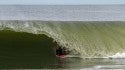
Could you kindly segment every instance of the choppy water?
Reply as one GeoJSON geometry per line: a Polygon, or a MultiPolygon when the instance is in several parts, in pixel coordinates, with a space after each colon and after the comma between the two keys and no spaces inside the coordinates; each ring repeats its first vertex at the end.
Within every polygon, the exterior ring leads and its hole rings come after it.
{"type": "Polygon", "coordinates": [[[125,10],[125,5],[0,5],[0,19],[3,20],[46,20],[51,21],[49,20],[54,21],[52,20],[57,21],[125,21],[124,19],[125,17],[125,12],[124,14],[125,10]]]}
{"type": "Polygon", "coordinates": [[[71,68],[78,69],[114,69],[124,69],[125,63],[123,58],[125,58],[125,31],[124,32],[125,26],[125,22],[117,21],[85,21],[35,21],[19,21],[15,20],[11,21],[7,20],[8,21],[2,20],[0,22],[0,68],[52,68],[56,69],[61,68],[66,69],[68,68],[73,69],[71,68]],[[70,54],[70,57],[63,59],[56,58],[54,49],[55,45],[56,45],[54,41],[56,41],[58,45],[65,47],[72,52],[70,54]],[[113,58],[118,58],[116,59],[112,59],[113,58]],[[83,59],[86,58],[88,59],[83,59]],[[107,59],[108,58],[109,58],[111,59],[107,59]],[[123,59],[118,59],[121,58],[123,59]]]}

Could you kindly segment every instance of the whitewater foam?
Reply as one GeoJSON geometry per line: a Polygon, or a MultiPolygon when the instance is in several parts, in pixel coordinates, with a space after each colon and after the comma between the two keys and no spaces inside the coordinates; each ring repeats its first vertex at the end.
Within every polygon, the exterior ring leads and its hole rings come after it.
{"type": "Polygon", "coordinates": [[[125,53],[116,53],[115,55],[109,56],[109,58],[125,58],[125,53]]]}

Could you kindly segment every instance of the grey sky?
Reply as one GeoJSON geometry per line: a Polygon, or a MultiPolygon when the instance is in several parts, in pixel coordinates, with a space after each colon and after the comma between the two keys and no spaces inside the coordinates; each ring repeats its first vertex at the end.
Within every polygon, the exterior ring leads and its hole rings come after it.
{"type": "Polygon", "coordinates": [[[72,5],[76,4],[74,5],[85,4],[125,4],[125,0],[0,0],[0,4],[35,4],[48,5],[54,5],[52,4],[56,5],[59,4],[68,5],[72,5]]]}

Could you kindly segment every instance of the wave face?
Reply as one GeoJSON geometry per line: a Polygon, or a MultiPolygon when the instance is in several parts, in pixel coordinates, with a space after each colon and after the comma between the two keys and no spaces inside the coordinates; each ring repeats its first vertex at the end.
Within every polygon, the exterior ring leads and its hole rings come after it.
{"type": "Polygon", "coordinates": [[[53,38],[59,45],[70,49],[69,50],[73,51],[70,53],[75,55],[79,53],[81,57],[86,57],[95,58],[106,57],[114,55],[117,53],[124,53],[125,51],[125,22],[115,21],[19,21],[15,20],[11,21],[6,21],[2,20],[4,21],[0,21],[0,30],[10,30],[18,32],[24,32],[36,34],[44,34],[48,36],[49,37],[53,38]]]}
{"type": "Polygon", "coordinates": [[[51,64],[55,64],[57,63],[57,61],[55,56],[54,47],[55,45],[52,38],[50,38],[47,36],[43,34],[38,35],[24,32],[16,32],[8,30],[4,30],[0,31],[0,69],[18,69],[22,68],[29,69],[47,68],[48,65],[51,68],[55,68],[55,66],[51,64]]]}

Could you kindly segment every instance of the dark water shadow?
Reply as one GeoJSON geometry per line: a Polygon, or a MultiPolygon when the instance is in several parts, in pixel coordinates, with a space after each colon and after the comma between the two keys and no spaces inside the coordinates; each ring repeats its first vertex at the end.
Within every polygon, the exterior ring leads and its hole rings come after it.
{"type": "MultiPolygon", "coordinates": [[[[16,32],[8,30],[3,30],[5,31],[0,31],[0,68],[5,69],[3,68],[8,69],[12,69],[12,68],[16,69],[20,68],[23,69],[27,68],[25,69],[32,69],[36,68],[34,69],[45,68],[49,68],[48,66],[52,64],[55,64],[56,63],[56,59],[54,50],[53,49],[55,45],[53,42],[53,39],[48,37],[49,36],[43,35],[38,35],[22,32],[16,32]]],[[[54,68],[53,66],[52,68],[54,68]]]]}

